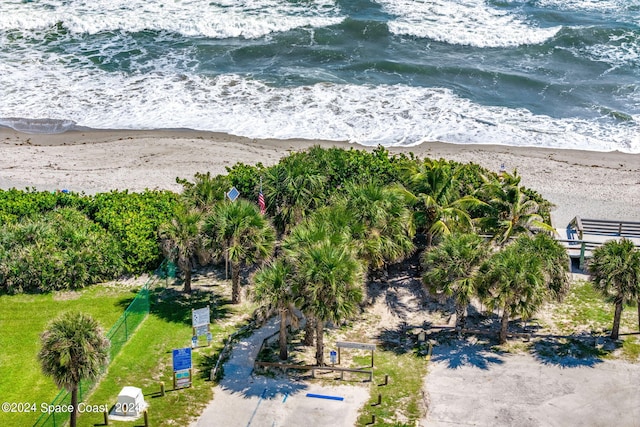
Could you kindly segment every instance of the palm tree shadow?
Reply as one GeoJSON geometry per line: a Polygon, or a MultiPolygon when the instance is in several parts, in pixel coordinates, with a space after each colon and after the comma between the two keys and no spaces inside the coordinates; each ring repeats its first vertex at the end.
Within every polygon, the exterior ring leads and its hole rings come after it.
{"type": "Polygon", "coordinates": [[[603,345],[599,345],[597,339],[590,339],[586,340],[576,336],[563,337],[561,336],[549,336],[537,340],[532,349],[533,356],[539,361],[546,365],[554,365],[564,368],[587,367],[593,367],[603,362],[602,358],[616,349],[616,344],[607,340],[603,341],[603,345]]]}
{"type": "Polygon", "coordinates": [[[252,375],[247,377],[237,376],[226,372],[224,377],[220,382],[221,387],[232,394],[239,393],[245,398],[258,397],[265,399],[273,399],[280,395],[281,400],[284,396],[295,394],[307,389],[307,385],[295,379],[279,375],[274,378],[252,375]]]}
{"type": "Polygon", "coordinates": [[[150,312],[160,318],[166,321],[176,323],[182,323],[188,325],[192,325],[192,309],[197,309],[209,305],[211,321],[228,317],[230,313],[228,307],[230,300],[212,291],[205,291],[198,289],[193,290],[191,294],[186,294],[173,288],[158,287],[150,290],[149,300],[150,302],[150,312]]]}
{"type": "Polygon", "coordinates": [[[501,356],[504,352],[498,352],[489,349],[487,344],[483,343],[474,342],[467,340],[456,340],[445,345],[435,346],[430,361],[446,363],[448,369],[456,369],[467,366],[470,366],[484,370],[488,370],[493,365],[501,365],[505,362],[501,356]]]}

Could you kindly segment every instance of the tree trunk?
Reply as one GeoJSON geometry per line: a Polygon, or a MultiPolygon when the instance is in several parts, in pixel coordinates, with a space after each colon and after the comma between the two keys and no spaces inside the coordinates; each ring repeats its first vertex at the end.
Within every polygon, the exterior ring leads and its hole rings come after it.
{"type": "Polygon", "coordinates": [[[638,320],[639,331],[640,333],[640,296],[637,301],[638,320]]]}
{"type": "Polygon", "coordinates": [[[623,301],[622,297],[618,296],[615,300],[615,306],[614,319],[613,326],[610,338],[613,340],[617,340],[619,336],[619,331],[621,316],[623,309],[623,301]]]}
{"type": "Polygon", "coordinates": [[[458,303],[457,302],[455,307],[456,313],[456,331],[460,332],[465,326],[466,320],[465,313],[466,309],[466,305],[458,303]]]}
{"type": "Polygon", "coordinates": [[[279,338],[279,342],[280,352],[279,356],[280,360],[288,360],[287,341],[286,321],[287,319],[287,309],[280,309],[280,319],[279,338]]]}
{"type": "Polygon", "coordinates": [[[313,346],[314,344],[315,323],[315,319],[309,314],[305,314],[306,319],[305,324],[304,331],[305,329],[304,342],[304,346],[313,346]]]}
{"type": "Polygon", "coordinates": [[[77,423],[78,407],[78,384],[75,384],[72,389],[71,392],[71,399],[72,411],[70,415],[70,427],[76,427],[77,423]]]}
{"type": "Polygon", "coordinates": [[[503,311],[503,314],[501,320],[501,325],[499,335],[499,343],[502,344],[506,343],[507,337],[508,328],[509,316],[510,318],[509,310],[505,307],[503,311]]]}
{"type": "Polygon", "coordinates": [[[240,268],[239,264],[235,262],[231,262],[232,278],[232,304],[238,304],[241,302],[240,287],[239,279],[240,273],[240,268]]]}
{"type": "Polygon", "coordinates": [[[316,319],[316,364],[319,366],[324,366],[324,342],[323,338],[324,330],[324,322],[319,319],[316,319]]]}
{"type": "Polygon", "coordinates": [[[191,285],[191,279],[192,275],[190,267],[187,267],[184,272],[184,287],[183,292],[187,293],[191,293],[192,290],[191,285]]]}

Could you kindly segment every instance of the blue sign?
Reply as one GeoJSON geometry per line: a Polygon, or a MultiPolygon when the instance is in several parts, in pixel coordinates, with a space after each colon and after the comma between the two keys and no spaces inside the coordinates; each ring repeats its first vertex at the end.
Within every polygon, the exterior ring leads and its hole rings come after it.
{"type": "Polygon", "coordinates": [[[191,352],[191,348],[187,348],[175,349],[173,351],[173,372],[178,371],[187,370],[192,367],[191,352]]]}
{"type": "Polygon", "coordinates": [[[227,198],[228,197],[230,201],[234,202],[238,197],[240,194],[238,190],[234,187],[233,186],[227,194],[227,198]]]}

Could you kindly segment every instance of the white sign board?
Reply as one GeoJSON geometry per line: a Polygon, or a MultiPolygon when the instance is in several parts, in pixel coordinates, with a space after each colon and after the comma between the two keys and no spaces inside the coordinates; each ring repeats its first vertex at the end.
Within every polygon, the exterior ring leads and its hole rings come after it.
{"type": "Polygon", "coordinates": [[[192,310],[192,328],[196,328],[200,326],[209,325],[210,323],[210,311],[209,306],[203,308],[192,310]]]}
{"type": "Polygon", "coordinates": [[[354,342],[337,342],[336,344],[338,348],[349,348],[356,349],[371,350],[371,351],[375,350],[376,346],[375,344],[358,343],[354,342]]]}

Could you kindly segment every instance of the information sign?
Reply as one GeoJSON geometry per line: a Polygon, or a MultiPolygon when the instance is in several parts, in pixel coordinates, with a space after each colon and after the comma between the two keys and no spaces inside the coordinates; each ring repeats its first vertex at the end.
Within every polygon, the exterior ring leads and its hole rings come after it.
{"type": "Polygon", "coordinates": [[[175,387],[178,388],[183,388],[190,387],[191,385],[191,378],[190,371],[188,368],[187,370],[183,370],[177,371],[174,373],[175,377],[175,387]]]}
{"type": "Polygon", "coordinates": [[[186,348],[176,349],[173,350],[173,370],[174,372],[186,370],[190,369],[192,365],[191,348],[185,347],[186,348]]]}
{"type": "Polygon", "coordinates": [[[200,326],[209,325],[210,323],[210,311],[209,306],[194,310],[192,310],[192,328],[196,328],[200,326]]]}
{"type": "Polygon", "coordinates": [[[209,332],[209,326],[207,325],[204,325],[193,328],[195,329],[195,333],[194,335],[198,337],[200,336],[207,335],[209,332]]]}
{"type": "Polygon", "coordinates": [[[338,348],[347,348],[356,349],[371,350],[371,351],[375,350],[376,346],[375,344],[358,343],[354,342],[337,342],[336,344],[338,348]]]}
{"type": "Polygon", "coordinates": [[[240,194],[238,190],[234,187],[232,187],[227,194],[227,196],[231,202],[233,202],[238,198],[240,194]]]}

